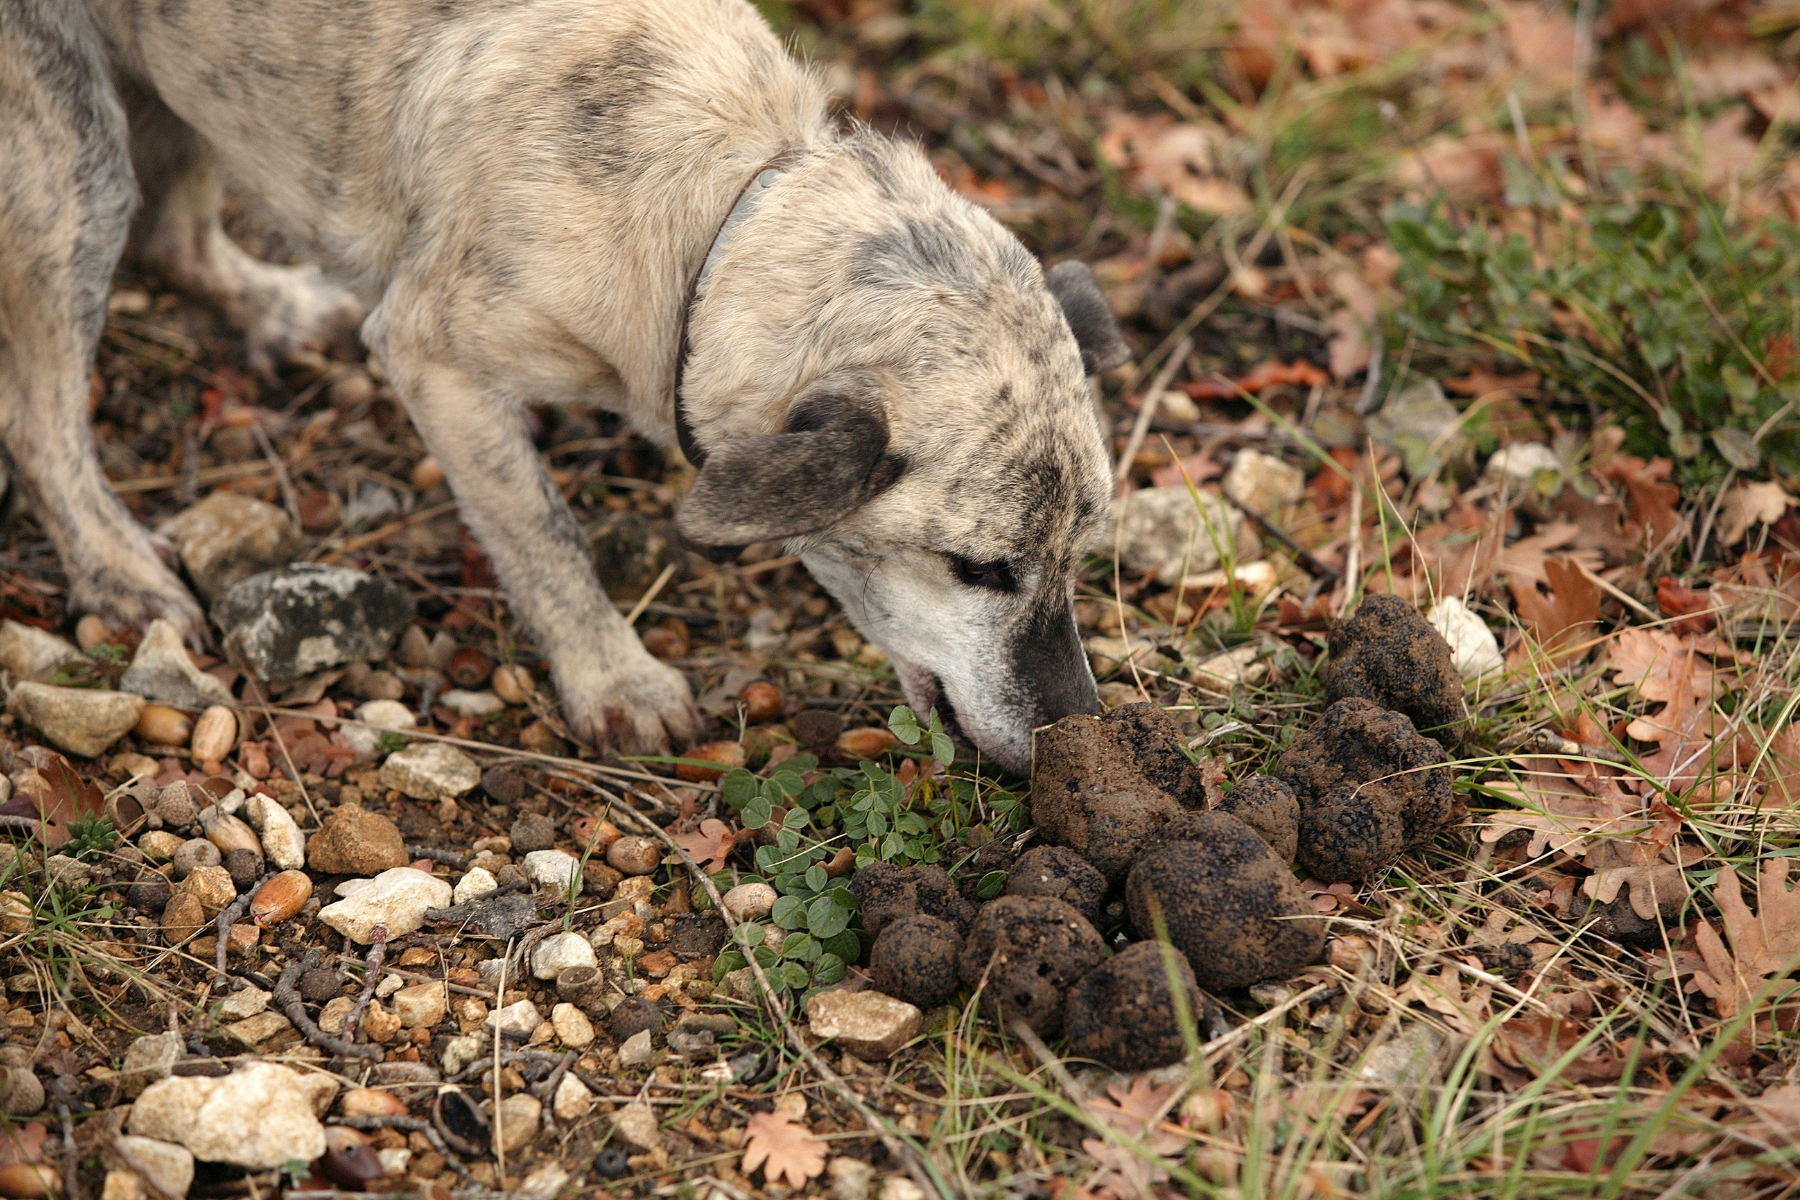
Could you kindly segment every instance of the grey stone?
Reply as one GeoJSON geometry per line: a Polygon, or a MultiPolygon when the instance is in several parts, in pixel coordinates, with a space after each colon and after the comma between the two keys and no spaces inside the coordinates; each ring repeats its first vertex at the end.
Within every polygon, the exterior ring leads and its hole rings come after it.
{"type": "Polygon", "coordinates": [[[1214,492],[1200,492],[1198,500],[1185,484],[1137,490],[1115,501],[1113,518],[1117,529],[1102,540],[1103,550],[1116,546],[1122,568],[1136,575],[1154,571],[1162,582],[1171,583],[1183,575],[1209,570],[1219,565],[1221,548],[1228,552],[1234,547],[1242,515],[1214,492]]]}
{"type": "Polygon", "coordinates": [[[481,769],[470,757],[454,747],[438,742],[416,742],[390,755],[381,768],[379,780],[382,786],[397,790],[414,799],[426,800],[453,799],[471,792],[480,781],[481,769]]]}
{"type": "Polygon", "coordinates": [[[127,692],[61,687],[30,681],[15,684],[7,698],[5,711],[40,730],[58,748],[83,757],[97,757],[135,725],[146,703],[142,697],[127,692]]]}
{"type": "Polygon", "coordinates": [[[155,1192],[165,1196],[185,1197],[193,1182],[195,1158],[186,1147],[173,1142],[121,1133],[101,1153],[103,1165],[113,1169],[129,1170],[143,1178],[155,1192]]]}
{"type": "Polygon", "coordinates": [[[389,939],[402,937],[422,927],[428,909],[445,908],[451,900],[452,888],[447,882],[410,867],[388,869],[371,879],[348,880],[337,886],[338,901],[321,909],[318,914],[319,920],[354,941],[367,945],[373,941],[372,931],[376,925],[386,925],[389,939]]]}
{"type": "Polygon", "coordinates": [[[126,1052],[121,1067],[119,1079],[123,1092],[128,1099],[134,1099],[151,1083],[168,1077],[174,1065],[181,1060],[185,1050],[185,1044],[179,1032],[169,1032],[136,1038],[126,1052]]]}
{"type": "Polygon", "coordinates": [[[293,1070],[273,1064],[253,1061],[224,1077],[171,1076],[147,1087],[132,1107],[127,1129],[134,1134],[182,1144],[201,1161],[231,1164],[260,1170],[280,1167],[294,1160],[311,1163],[326,1151],[324,1131],[314,1112],[310,1093],[293,1070]]]}
{"type": "Polygon", "coordinates": [[[297,564],[247,577],[224,593],[213,606],[212,618],[223,633],[225,649],[264,680],[290,680],[350,661],[383,658],[412,617],[411,601],[401,589],[383,579],[350,568],[312,564],[297,564]]]}
{"type": "Polygon", "coordinates": [[[223,682],[196,667],[174,625],[160,618],[151,622],[129,668],[120,679],[119,688],[170,705],[195,708],[234,704],[234,698],[223,682]]]}
{"type": "Polygon", "coordinates": [[[66,664],[85,661],[85,657],[77,647],[46,631],[11,620],[0,621],[0,663],[18,679],[25,679],[66,664]]]}

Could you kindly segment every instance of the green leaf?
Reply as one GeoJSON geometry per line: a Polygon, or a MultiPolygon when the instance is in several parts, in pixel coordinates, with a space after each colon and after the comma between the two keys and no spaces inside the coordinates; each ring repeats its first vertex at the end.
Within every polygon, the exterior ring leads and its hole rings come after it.
{"type": "Polygon", "coordinates": [[[977,895],[980,900],[985,901],[993,899],[999,895],[1004,889],[1008,876],[1008,872],[995,870],[983,875],[977,885],[977,895]]]}
{"type": "Polygon", "coordinates": [[[766,797],[759,795],[746,803],[741,814],[741,820],[744,827],[753,830],[762,828],[772,820],[772,806],[766,797]]]}
{"type": "Polygon", "coordinates": [[[837,955],[828,952],[820,955],[812,967],[811,977],[816,983],[829,985],[839,982],[844,976],[846,969],[845,961],[837,955]]]}
{"type": "Polygon", "coordinates": [[[822,892],[828,887],[830,879],[825,867],[815,863],[806,872],[806,882],[811,889],[816,892],[822,892]]]}
{"type": "Polygon", "coordinates": [[[794,962],[786,962],[781,965],[778,974],[781,982],[791,989],[799,989],[804,988],[811,982],[811,972],[804,965],[794,962]]]}
{"type": "Polygon", "coordinates": [[[746,948],[753,948],[761,945],[765,937],[765,931],[761,924],[754,921],[745,921],[738,925],[736,931],[736,940],[738,944],[746,948]]]}
{"type": "Polygon", "coordinates": [[[906,842],[898,832],[890,832],[883,839],[881,845],[881,857],[885,860],[891,862],[906,851],[906,842]]]}
{"type": "Polygon", "coordinates": [[[849,925],[850,913],[829,897],[820,897],[812,902],[806,913],[806,925],[813,936],[822,940],[833,937],[845,931],[849,925]]]}
{"type": "Polygon", "coordinates": [[[1714,430],[1711,437],[1721,456],[1733,467],[1741,471],[1752,471],[1760,465],[1762,456],[1756,442],[1749,433],[1739,429],[1726,427],[1714,430]]]}
{"type": "Polygon", "coordinates": [[[921,728],[917,716],[909,706],[899,705],[892,710],[888,723],[890,731],[903,743],[910,746],[918,743],[925,734],[925,730],[921,728]]]}
{"type": "Polygon", "coordinates": [[[853,930],[847,930],[837,935],[823,940],[824,953],[844,961],[854,961],[860,959],[862,952],[862,944],[858,934],[853,930]]]}
{"type": "Polygon", "coordinates": [[[783,957],[794,961],[809,962],[816,960],[823,952],[821,942],[810,935],[802,933],[789,937],[783,947],[783,957]]]}
{"type": "Polygon", "coordinates": [[[712,977],[715,984],[723,981],[726,975],[747,965],[747,961],[742,953],[734,950],[723,952],[716,958],[712,973],[712,977]]]}
{"type": "Polygon", "coordinates": [[[929,713],[929,723],[933,758],[939,763],[947,767],[954,762],[955,755],[954,744],[943,725],[937,710],[934,706],[929,713]]]}
{"type": "Polygon", "coordinates": [[[798,830],[806,828],[810,821],[810,815],[804,808],[796,807],[789,810],[783,820],[783,827],[788,830],[798,830]]]}
{"type": "Polygon", "coordinates": [[[760,791],[761,783],[749,770],[739,767],[728,772],[721,781],[721,793],[726,803],[734,809],[741,809],[760,791]]]}
{"type": "Polygon", "coordinates": [[[770,918],[776,925],[786,930],[799,928],[804,920],[804,908],[805,902],[800,896],[780,896],[772,907],[770,918]]]}

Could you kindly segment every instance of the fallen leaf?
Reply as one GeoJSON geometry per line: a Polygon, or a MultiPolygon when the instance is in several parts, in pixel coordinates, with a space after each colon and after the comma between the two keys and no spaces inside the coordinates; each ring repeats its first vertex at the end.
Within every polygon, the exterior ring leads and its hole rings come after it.
{"type": "MultiPolygon", "coordinates": [[[[1561,1060],[1584,1038],[1585,1031],[1577,1022],[1554,1015],[1542,1014],[1501,1023],[1491,1046],[1492,1057],[1502,1064],[1528,1072],[1531,1078],[1539,1077],[1561,1060]]],[[[1567,1084],[1603,1083],[1619,1080],[1625,1063],[1597,1040],[1561,1067],[1556,1076],[1559,1082],[1567,1084]]]]}
{"type": "Polygon", "coordinates": [[[1649,549],[1657,550],[1683,522],[1674,507],[1680,502],[1680,490],[1666,480],[1673,467],[1668,459],[1656,458],[1647,462],[1634,456],[1621,454],[1611,459],[1603,469],[1603,474],[1623,486],[1627,494],[1629,516],[1649,533],[1649,549]]]}
{"type": "Polygon", "coordinates": [[[1558,658],[1558,651],[1574,652],[1593,631],[1600,617],[1601,588],[1570,558],[1545,559],[1544,569],[1550,588],[1548,594],[1529,581],[1509,580],[1508,586],[1513,596],[1516,610],[1531,637],[1545,653],[1558,658]]]}
{"type": "Polygon", "coordinates": [[[1598,855],[1603,839],[1632,837],[1643,832],[1649,824],[1640,801],[1624,792],[1613,774],[1603,774],[1592,764],[1540,759],[1515,783],[1496,785],[1494,789],[1520,807],[1493,813],[1480,835],[1482,842],[1495,842],[1516,828],[1531,832],[1526,854],[1534,858],[1550,850],[1578,857],[1598,855]]]}
{"type": "Polygon", "coordinates": [[[1456,394],[1473,397],[1479,397],[1498,392],[1511,392],[1532,391],[1540,386],[1542,379],[1540,373],[1528,371],[1512,375],[1497,375],[1483,368],[1474,368],[1466,376],[1441,380],[1445,389],[1456,394]]]}
{"type": "Polygon", "coordinates": [[[1731,546],[1741,541],[1752,526],[1758,524],[1771,525],[1780,520],[1788,508],[1800,502],[1788,494],[1780,484],[1775,482],[1739,483],[1728,492],[1721,504],[1716,534],[1721,546],[1731,546]]]}
{"type": "Polygon", "coordinates": [[[1711,611],[1712,603],[1709,595],[1690,588],[1669,576],[1664,576],[1658,579],[1656,591],[1658,608],[1666,616],[1683,618],[1672,623],[1669,628],[1678,633],[1702,633],[1713,627],[1715,622],[1711,611]]]}
{"type": "Polygon", "coordinates": [[[748,1142],[740,1167],[741,1172],[747,1175],[761,1165],[765,1180],[772,1183],[785,1178],[789,1186],[799,1188],[824,1171],[827,1143],[804,1125],[795,1123],[791,1114],[782,1110],[753,1113],[747,1123],[748,1142]]]}
{"type": "Polygon", "coordinates": [[[1713,893],[1730,946],[1730,951],[1709,922],[1702,920],[1696,924],[1695,943],[1707,967],[1694,975],[1693,983],[1712,1000],[1717,1014],[1727,1020],[1743,1012],[1766,981],[1800,957],[1800,892],[1788,889],[1789,859],[1772,856],[1761,861],[1757,884],[1758,911],[1753,914],[1743,900],[1738,873],[1728,864],[1721,868],[1713,893]]]}
{"type": "Polygon", "coordinates": [[[99,787],[81,776],[65,757],[44,747],[30,746],[17,755],[23,767],[14,774],[15,794],[0,807],[0,815],[33,817],[43,822],[46,849],[55,850],[68,841],[70,824],[97,816],[102,812],[104,796],[99,787]]]}
{"type": "Polygon", "coordinates": [[[736,834],[723,820],[708,818],[702,822],[698,831],[673,835],[673,839],[695,863],[710,873],[723,869],[730,853],[736,844],[736,834]]]}
{"type": "MultiPolygon", "coordinates": [[[[1400,1003],[1418,1002],[1444,1018],[1447,1025],[1466,1036],[1472,1036],[1487,1020],[1492,991],[1491,985],[1473,979],[1448,962],[1435,974],[1418,970],[1395,992],[1400,1003]]],[[[1479,959],[1470,957],[1459,960],[1468,966],[1479,969],[1479,959]]]]}
{"type": "Polygon", "coordinates": [[[1218,216],[1249,212],[1253,206],[1247,192],[1226,177],[1223,165],[1230,150],[1231,138],[1224,129],[1209,122],[1178,122],[1168,114],[1145,117],[1123,114],[1116,116],[1099,140],[1098,151],[1107,162],[1127,175],[1142,190],[1151,195],[1165,194],[1198,211],[1218,216]]]}

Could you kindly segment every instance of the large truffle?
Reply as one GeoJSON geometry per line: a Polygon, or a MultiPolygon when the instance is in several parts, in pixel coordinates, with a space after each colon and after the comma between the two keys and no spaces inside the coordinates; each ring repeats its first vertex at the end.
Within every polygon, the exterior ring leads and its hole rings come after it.
{"type": "Polygon", "coordinates": [[[962,896],[942,867],[928,864],[904,867],[883,863],[873,863],[856,872],[850,887],[858,901],[864,928],[877,938],[888,923],[902,917],[922,914],[950,920],[961,931],[967,931],[976,907],[962,896]]]}
{"type": "MultiPolygon", "coordinates": [[[[1173,796],[1145,775],[1133,738],[1160,725],[1143,710],[1160,711],[1149,705],[1129,705],[1102,717],[1080,714],[1065,716],[1038,737],[1031,807],[1039,833],[1048,840],[1071,849],[1095,866],[1112,883],[1123,878],[1147,837],[1182,808],[1173,796]]],[[[1148,756],[1154,766],[1167,767],[1159,748],[1148,756]]],[[[1160,747],[1161,737],[1150,739],[1160,747]]]]}
{"type": "Polygon", "coordinates": [[[1203,1000],[1188,960],[1180,950],[1169,947],[1170,964],[1164,960],[1162,943],[1142,940],[1093,968],[1069,989],[1065,1009],[1064,1029],[1070,1053],[1094,1059],[1119,1071],[1141,1071],[1180,1062],[1187,1048],[1171,982],[1171,966],[1181,991],[1185,994],[1188,1026],[1193,1029],[1201,1017],[1203,1000]]]}
{"type": "Polygon", "coordinates": [[[1461,740],[1466,722],[1463,685],[1451,649],[1439,632],[1406,601],[1389,593],[1368,596],[1353,615],[1334,624],[1329,635],[1331,656],[1319,672],[1329,702],[1350,698],[1364,699],[1408,716],[1416,730],[1450,747],[1461,740]]]}
{"type": "Polygon", "coordinates": [[[959,962],[960,980],[971,987],[981,987],[981,1009],[1000,1023],[1017,1016],[1043,1037],[1055,1037],[1061,1030],[1066,989],[1104,957],[1103,941],[1089,922],[1068,903],[1051,897],[1002,896],[983,908],[972,925],[959,962]]]}
{"type": "Polygon", "coordinates": [[[1144,854],[1129,874],[1125,897],[1133,926],[1143,938],[1159,937],[1158,917],[1170,941],[1185,954],[1201,986],[1211,991],[1225,990],[1284,975],[1317,960],[1323,948],[1324,928],[1287,867],[1260,836],[1226,813],[1187,813],[1144,854]]]}
{"type": "Polygon", "coordinates": [[[1407,717],[1360,698],[1336,701],[1277,761],[1274,774],[1293,788],[1302,806],[1297,859],[1311,875],[1328,882],[1355,882],[1371,878],[1401,853],[1424,845],[1463,812],[1451,789],[1452,778],[1440,744],[1419,734],[1407,717]]]}
{"type": "Polygon", "coordinates": [[[1278,778],[1256,774],[1241,784],[1224,799],[1219,810],[1235,817],[1262,837],[1283,861],[1291,863],[1296,856],[1300,806],[1292,788],[1278,778]]]}
{"type": "Polygon", "coordinates": [[[1020,857],[1008,873],[1004,894],[1015,896],[1050,896],[1067,902],[1091,923],[1095,920],[1107,889],[1107,880],[1097,869],[1070,849],[1060,846],[1038,846],[1020,857]]]}
{"type": "Polygon", "coordinates": [[[957,990],[959,959],[963,946],[963,937],[954,922],[931,916],[917,915],[897,918],[886,925],[872,946],[870,958],[871,970],[877,990],[922,1008],[938,1004],[957,990]]]}

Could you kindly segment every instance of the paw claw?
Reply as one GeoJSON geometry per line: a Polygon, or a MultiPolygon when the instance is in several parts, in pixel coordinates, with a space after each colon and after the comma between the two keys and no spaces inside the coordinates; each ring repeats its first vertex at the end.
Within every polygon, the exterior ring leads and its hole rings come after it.
{"type": "Polygon", "coordinates": [[[571,730],[583,740],[623,755],[664,755],[693,741],[700,727],[699,715],[684,676],[640,651],[641,659],[590,678],[558,679],[571,730]]]}

